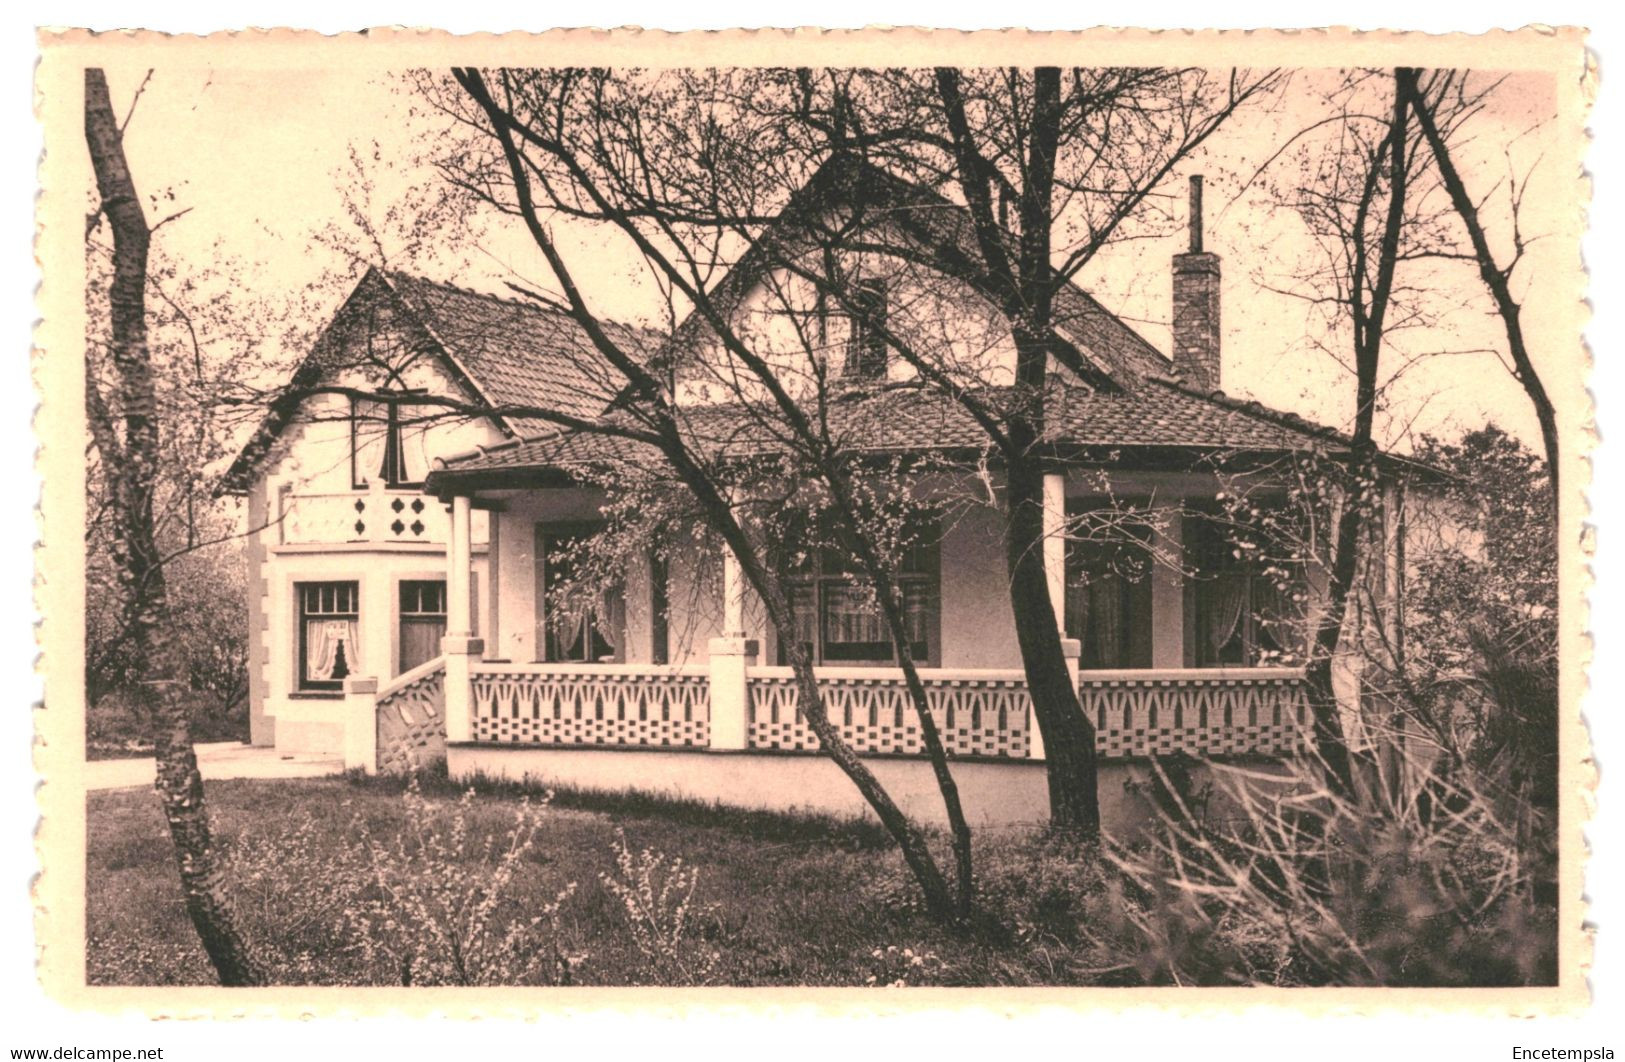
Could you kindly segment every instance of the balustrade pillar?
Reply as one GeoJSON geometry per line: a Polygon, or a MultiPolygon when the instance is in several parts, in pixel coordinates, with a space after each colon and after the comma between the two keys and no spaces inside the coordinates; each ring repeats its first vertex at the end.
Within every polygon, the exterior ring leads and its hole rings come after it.
{"type": "Polygon", "coordinates": [[[444,689],[446,738],[448,744],[473,741],[473,714],[472,677],[473,665],[483,658],[484,640],[467,636],[447,635],[440,641],[445,663],[444,689]]]}
{"type": "Polygon", "coordinates": [[[757,664],[758,644],[756,640],[742,637],[723,636],[709,640],[710,748],[717,750],[742,750],[749,747],[750,698],[748,684],[748,669],[757,664]]]}
{"type": "Polygon", "coordinates": [[[344,765],[347,770],[360,769],[370,776],[377,772],[377,698],[378,680],[373,677],[349,677],[344,680],[343,723],[343,753],[344,765]]]}

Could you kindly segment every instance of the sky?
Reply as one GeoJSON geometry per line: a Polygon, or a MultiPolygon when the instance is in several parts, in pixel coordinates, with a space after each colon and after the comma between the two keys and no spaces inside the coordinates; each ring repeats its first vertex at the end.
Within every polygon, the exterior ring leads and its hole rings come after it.
{"type": "MultiPolygon", "coordinates": [[[[439,178],[411,161],[428,122],[400,77],[339,69],[279,70],[170,67],[108,71],[116,110],[124,111],[145,82],[125,136],[133,171],[142,194],[159,197],[152,220],[189,208],[158,233],[165,250],[185,262],[237,262],[254,299],[305,298],[305,314],[320,318],[341,300],[360,260],[379,257],[349,222],[344,190],[363,172],[374,190],[360,208],[387,232],[439,178]]],[[[1303,299],[1282,293],[1314,252],[1299,220],[1275,201],[1270,183],[1292,153],[1243,191],[1245,180],[1295,133],[1325,114],[1320,98],[1332,79],[1327,72],[1297,71],[1288,90],[1231,120],[1164,188],[1178,221],[1163,238],[1131,241],[1105,251],[1081,275],[1086,288],[1166,351],[1171,297],[1170,256],[1184,250],[1183,201],[1188,173],[1207,177],[1207,249],[1222,256],[1225,391],[1343,428],[1352,414],[1352,378],[1323,347],[1324,331],[1303,299]]],[[[1539,435],[1526,398],[1492,350],[1505,348],[1499,324],[1481,299],[1422,336],[1407,337],[1411,351],[1480,351],[1423,359],[1389,391],[1384,442],[1406,450],[1420,431],[1451,436],[1491,419],[1535,444],[1539,435]]],[[[505,295],[507,281],[556,291],[542,260],[518,224],[477,219],[470,229],[408,250],[403,240],[384,238],[389,265],[435,279],[505,295]]],[[[1548,80],[1529,74],[1508,77],[1482,116],[1462,163],[1469,184],[1488,189],[1512,164],[1523,173],[1552,145],[1554,97],[1548,80]]],[[[1578,214],[1571,197],[1550,193],[1572,177],[1548,158],[1533,167],[1525,231],[1553,233],[1533,247],[1516,280],[1531,295],[1526,320],[1538,364],[1574,363],[1571,352],[1550,349],[1562,340],[1562,302],[1546,299],[1539,279],[1577,245],[1562,235],[1578,214]]],[[[633,261],[581,226],[560,222],[563,249],[598,312],[612,318],[659,324],[663,303],[633,261]]],[[[1453,263],[1429,275],[1442,290],[1480,291],[1470,267],[1453,263]]],[[[284,365],[300,352],[282,350],[275,360],[284,365]]]]}

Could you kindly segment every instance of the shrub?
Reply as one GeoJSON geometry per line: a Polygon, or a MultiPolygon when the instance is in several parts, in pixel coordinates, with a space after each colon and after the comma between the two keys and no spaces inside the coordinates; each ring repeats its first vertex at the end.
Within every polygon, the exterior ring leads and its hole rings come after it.
{"type": "Polygon", "coordinates": [[[1518,823],[1500,817],[1493,794],[1469,769],[1447,776],[1415,763],[1394,777],[1369,776],[1352,798],[1335,795],[1302,763],[1287,780],[1216,765],[1214,777],[1239,814],[1218,827],[1175,815],[1162,814],[1151,841],[1138,848],[1112,847],[1108,855],[1122,877],[1130,934],[1105,944],[1118,949],[1144,982],[1183,984],[1509,985],[1551,982],[1555,976],[1555,911],[1534,897],[1542,858],[1518,823]]]}
{"type": "Polygon", "coordinates": [[[514,887],[532,854],[539,825],[539,805],[523,797],[515,804],[511,826],[505,834],[489,834],[481,844],[469,829],[474,790],[449,804],[437,804],[423,797],[414,779],[403,792],[406,819],[394,840],[379,839],[360,816],[355,821],[369,881],[369,892],[350,914],[360,949],[374,969],[389,970],[402,985],[498,985],[567,984],[584,956],[570,954],[562,944],[558,916],[559,907],[575,890],[574,882],[565,885],[543,902],[521,900],[514,887]]]}
{"type": "Polygon", "coordinates": [[[367,868],[347,839],[323,828],[308,809],[302,809],[292,821],[268,825],[258,822],[224,844],[225,859],[237,911],[247,935],[278,983],[345,983],[364,976],[350,918],[368,886],[367,868]]]}
{"type": "Polygon", "coordinates": [[[617,910],[639,953],[644,957],[648,977],[657,985],[702,985],[710,982],[721,954],[695,938],[694,927],[698,921],[717,919],[716,904],[696,904],[694,896],[700,878],[697,869],[685,865],[681,857],[668,861],[665,855],[647,847],[634,854],[622,828],[615,829],[615,872],[599,875],[604,888],[617,902],[617,910]]]}

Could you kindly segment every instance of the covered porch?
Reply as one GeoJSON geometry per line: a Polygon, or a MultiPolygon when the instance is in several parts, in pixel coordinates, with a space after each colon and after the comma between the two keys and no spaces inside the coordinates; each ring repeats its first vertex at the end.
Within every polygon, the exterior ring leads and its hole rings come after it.
{"type": "MultiPolygon", "coordinates": [[[[381,719],[423,712],[425,681],[443,686],[443,736],[454,770],[521,770],[521,750],[608,754],[629,752],[807,754],[818,750],[778,643],[731,555],[719,550],[713,574],[644,565],[592,610],[551,600],[550,542],[589,530],[603,499],[589,487],[561,485],[540,489],[467,491],[450,498],[445,654],[430,670],[369,691],[364,679],[349,696],[359,741],[352,751],[357,767],[391,759],[381,719]],[[472,516],[482,508],[488,513],[490,587],[476,638],[470,577],[472,516]]],[[[1237,602],[1231,586],[1216,630],[1213,597],[1201,591],[1203,576],[1174,564],[1151,565],[1133,580],[1086,578],[1093,554],[1068,533],[1102,496],[1101,478],[1058,472],[1046,477],[1044,562],[1064,652],[1104,761],[1125,763],[1162,755],[1283,757],[1303,749],[1309,721],[1302,671],[1265,643],[1262,626],[1241,619],[1257,602],[1237,602]],[[1115,624],[1109,635],[1090,627],[1090,621],[1115,624]]],[[[940,532],[919,616],[921,676],[946,747],[955,760],[1010,765],[1042,763],[1044,752],[1015,644],[995,510],[962,514],[940,532]]],[[[831,719],[858,752],[872,757],[910,759],[922,754],[919,728],[896,661],[841,662],[838,655],[859,642],[841,627],[842,642],[828,637],[839,616],[815,593],[818,677],[831,719]]],[[[1191,503],[1213,495],[1213,481],[1185,473],[1123,475],[1105,486],[1111,493],[1180,500],[1142,534],[1146,550],[1187,557],[1191,503]]],[[[707,798],[717,787],[679,777],[678,789],[707,798]]]]}

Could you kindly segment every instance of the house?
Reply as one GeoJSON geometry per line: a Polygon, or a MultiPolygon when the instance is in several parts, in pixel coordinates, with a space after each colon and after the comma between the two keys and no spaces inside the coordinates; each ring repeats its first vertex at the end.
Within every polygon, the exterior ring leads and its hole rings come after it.
{"type": "MultiPolygon", "coordinates": [[[[368,770],[444,754],[454,775],[532,776],[583,787],[649,789],[745,805],[861,811],[856,791],[815,751],[782,650],[786,636],[808,643],[832,717],[906,810],[933,821],[942,814],[892,649],[841,556],[811,549],[793,579],[794,632],[771,628],[725,548],[675,561],[651,551],[588,601],[571,577],[579,543],[603,526],[605,470],[657,467],[658,452],[593,429],[621,417],[617,376],[568,315],[378,271],[363,280],[301,372],[314,381],[350,380],[354,386],[272,415],[233,473],[249,494],[261,603],[254,615],[256,740],[332,750],[368,770]],[[468,415],[444,420],[407,415],[421,395],[450,395],[468,415]],[[581,423],[513,414],[542,406],[581,423]]],[[[1220,259],[1202,250],[1196,222],[1190,249],[1172,260],[1173,354],[1165,356],[1078,286],[1060,290],[1044,405],[1046,569],[1057,624],[1104,762],[1106,817],[1121,816],[1145,756],[1173,752],[1281,757],[1301,749],[1307,724],[1301,633],[1320,573],[1310,561],[1249,554],[1224,503],[1241,485],[1265,499],[1285,494],[1286,470],[1342,450],[1335,432],[1221,393],[1220,259]],[[1107,514],[1119,533],[1099,541],[1082,530],[1107,514]]],[[[1041,737],[1032,722],[1006,581],[997,480],[982,428],[964,407],[888,351],[907,328],[930,336],[952,372],[994,403],[1012,397],[1013,348],[997,317],[964,292],[855,257],[843,266],[851,298],[833,310],[796,281],[797,225],[866,207],[918,240],[964,240],[962,212],[879,170],[829,166],[713,290],[713,301],[854,454],[930,456],[934,487],[987,501],[953,506],[912,549],[898,576],[918,662],[973,824],[1043,820],[1047,806],[1041,737]]],[[[621,327],[610,338],[664,374],[695,438],[744,458],[773,452],[757,389],[707,324],[691,317],[670,338],[621,327]]],[[[1394,623],[1401,589],[1403,462],[1390,459],[1381,534],[1366,574],[1376,624],[1394,623]]],[[[1359,695],[1357,668],[1341,667],[1340,684],[1351,704],[1359,695]]]]}
{"type": "MultiPolygon", "coordinates": [[[[368,675],[388,681],[438,658],[446,621],[448,510],[421,490],[435,456],[536,434],[550,426],[510,411],[533,406],[591,418],[602,412],[619,385],[584,356],[591,348],[571,321],[517,300],[498,299],[376,268],[368,271],[335,314],[224,478],[224,488],[246,498],[250,574],[249,667],[252,742],[291,751],[338,754],[344,747],[338,712],[346,677],[368,675]]],[[[468,591],[476,617],[497,603],[488,578],[489,526],[483,511],[473,520],[468,591]]],[[[631,329],[621,338],[639,341],[631,329]]]]}

